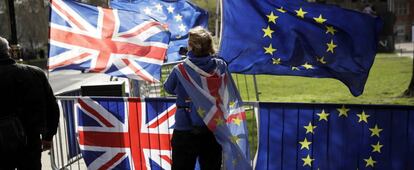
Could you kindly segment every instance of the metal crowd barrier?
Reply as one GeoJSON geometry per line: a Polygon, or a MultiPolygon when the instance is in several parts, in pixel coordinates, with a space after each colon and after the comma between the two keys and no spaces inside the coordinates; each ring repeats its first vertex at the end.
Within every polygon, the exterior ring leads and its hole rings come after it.
{"type": "MultiPolygon", "coordinates": [[[[53,141],[53,145],[50,154],[50,158],[51,168],[54,170],[80,169],[87,169],[81,154],[77,154],[76,156],[71,155],[73,151],[69,151],[70,139],[74,136],[69,136],[69,130],[71,126],[75,124],[75,122],[67,120],[74,120],[74,112],[72,111],[74,106],[73,104],[77,98],[71,97],[57,97],[60,109],[60,119],[57,133],[54,137],[53,141]],[[67,101],[70,104],[66,104],[67,101]],[[71,122],[73,124],[67,124],[71,122]]],[[[75,147],[75,153],[80,153],[79,147],[75,147]]]]}
{"type": "MultiPolygon", "coordinates": [[[[61,116],[59,125],[57,133],[54,137],[53,141],[53,145],[51,150],[50,157],[51,166],[53,170],[69,170],[75,169],[82,170],[87,169],[84,161],[82,155],[78,146],[74,147],[74,142],[77,138],[76,134],[78,134],[72,130],[76,130],[74,121],[76,116],[73,111],[75,102],[79,97],[70,97],[58,96],[57,98],[60,108],[61,112],[61,116]]],[[[248,122],[250,148],[252,160],[256,152],[257,141],[257,131],[252,131],[252,129],[257,129],[257,124],[256,119],[258,112],[258,102],[246,102],[244,106],[246,110],[246,118],[248,122]]]]}

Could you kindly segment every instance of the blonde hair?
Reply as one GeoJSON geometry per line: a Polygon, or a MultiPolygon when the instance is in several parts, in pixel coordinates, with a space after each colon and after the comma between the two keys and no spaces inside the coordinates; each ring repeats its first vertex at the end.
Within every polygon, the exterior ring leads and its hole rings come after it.
{"type": "Polygon", "coordinates": [[[195,27],[189,30],[189,37],[188,44],[189,50],[196,56],[214,55],[216,52],[213,42],[213,37],[209,31],[200,26],[195,27]]]}

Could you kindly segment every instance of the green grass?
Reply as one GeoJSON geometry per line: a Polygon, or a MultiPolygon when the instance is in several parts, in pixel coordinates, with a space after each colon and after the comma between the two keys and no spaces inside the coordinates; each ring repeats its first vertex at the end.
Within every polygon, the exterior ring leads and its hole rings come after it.
{"type": "MultiPolygon", "coordinates": [[[[260,101],[283,102],[318,103],[333,103],[356,104],[387,104],[414,105],[414,98],[405,98],[399,97],[408,86],[411,79],[412,69],[412,59],[407,57],[398,57],[393,54],[378,54],[372,67],[365,88],[364,92],[361,96],[357,97],[352,96],[348,89],[343,83],[338,80],[330,78],[312,78],[293,76],[260,75],[256,76],[258,85],[259,95],[260,101]]],[[[233,75],[244,101],[256,101],[255,92],[253,82],[253,76],[237,75],[233,75]],[[246,78],[248,84],[244,83],[246,78]]]]}

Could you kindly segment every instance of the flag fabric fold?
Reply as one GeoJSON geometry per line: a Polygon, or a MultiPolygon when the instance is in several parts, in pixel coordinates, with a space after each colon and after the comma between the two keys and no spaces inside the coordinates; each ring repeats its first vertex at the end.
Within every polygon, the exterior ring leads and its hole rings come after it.
{"type": "MultiPolygon", "coordinates": [[[[180,82],[196,107],[198,114],[202,117],[204,122],[215,135],[217,140],[222,146],[224,156],[223,157],[226,169],[233,170],[251,169],[250,160],[247,128],[246,121],[246,116],[240,96],[232,79],[230,74],[227,69],[217,69],[211,74],[205,72],[189,60],[187,58],[184,63],[186,63],[175,66],[171,74],[176,74],[180,82]]],[[[217,68],[226,68],[223,60],[215,59],[217,64],[217,68]]]]}
{"type": "Polygon", "coordinates": [[[103,73],[118,77],[124,77],[152,82],[158,82],[160,78],[160,69],[165,57],[169,41],[170,33],[164,28],[162,24],[147,16],[136,12],[121,10],[103,8],[80,3],[73,1],[51,0],[50,35],[49,39],[50,47],[48,66],[50,71],[69,69],[103,73]]]}
{"type": "Polygon", "coordinates": [[[223,29],[221,39],[220,54],[228,63],[230,72],[249,74],[260,74],[287,75],[338,79],[346,85],[355,97],[362,94],[371,67],[375,58],[379,32],[382,23],[379,18],[374,17],[355,11],[343,9],[336,6],[312,3],[301,1],[284,1],[280,0],[272,1],[234,0],[223,0],[223,29]]]}
{"type": "Polygon", "coordinates": [[[197,26],[201,26],[207,29],[208,23],[208,12],[201,8],[185,0],[118,0],[111,0],[110,4],[112,8],[128,10],[140,12],[152,17],[158,21],[168,26],[168,28],[171,33],[170,41],[169,46],[167,53],[167,62],[171,62],[180,60],[183,58],[179,53],[180,47],[187,47],[188,37],[188,30],[192,28],[197,26]]]}

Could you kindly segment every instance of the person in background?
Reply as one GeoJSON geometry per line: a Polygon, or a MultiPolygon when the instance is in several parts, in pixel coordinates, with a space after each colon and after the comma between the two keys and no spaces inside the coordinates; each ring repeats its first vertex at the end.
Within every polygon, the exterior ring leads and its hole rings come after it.
{"type": "Polygon", "coordinates": [[[365,13],[366,13],[372,16],[376,16],[377,15],[374,7],[372,4],[369,4],[365,5],[365,6],[362,12],[365,13]]]}
{"type": "MultiPolygon", "coordinates": [[[[172,170],[193,170],[198,159],[201,170],[217,170],[221,168],[222,160],[222,149],[220,145],[216,140],[215,136],[208,128],[198,114],[195,106],[178,77],[179,75],[177,65],[164,83],[164,89],[169,93],[177,96],[176,102],[177,108],[175,115],[175,124],[171,142],[172,144],[172,170]]],[[[212,36],[208,31],[201,27],[197,27],[189,30],[188,48],[189,52],[187,54],[189,62],[193,63],[196,67],[207,73],[211,73],[218,69],[226,70],[225,66],[224,61],[215,57],[216,51],[214,48],[212,36]]],[[[194,79],[199,75],[188,75],[194,79]]],[[[187,63],[184,63],[184,67],[188,67],[187,63]]]]}
{"type": "Polygon", "coordinates": [[[32,66],[16,63],[11,57],[8,41],[0,36],[0,79],[1,77],[0,90],[1,95],[0,104],[0,169],[36,170],[41,170],[41,152],[50,149],[52,145],[52,137],[56,134],[59,120],[59,109],[56,100],[45,73],[39,68],[32,66]]]}

